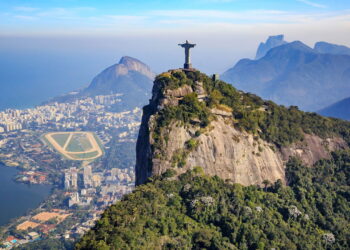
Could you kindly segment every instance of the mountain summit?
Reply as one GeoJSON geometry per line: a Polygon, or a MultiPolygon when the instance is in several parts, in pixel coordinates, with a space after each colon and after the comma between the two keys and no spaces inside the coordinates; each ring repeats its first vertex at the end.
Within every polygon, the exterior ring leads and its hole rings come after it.
{"type": "Polygon", "coordinates": [[[118,64],[115,64],[109,67],[104,70],[94,78],[88,88],[84,90],[84,93],[93,94],[104,94],[114,92],[119,92],[126,87],[129,87],[124,85],[129,85],[136,86],[137,84],[137,89],[141,88],[142,89],[146,87],[148,88],[150,84],[149,81],[152,81],[155,75],[154,74],[147,65],[136,59],[128,56],[123,56],[120,60],[118,64]],[[147,83],[144,82],[147,81],[147,83]]]}
{"type": "Polygon", "coordinates": [[[134,58],[127,56],[125,56],[120,59],[119,63],[113,65],[105,69],[94,78],[89,86],[81,92],[81,95],[88,96],[102,95],[118,93],[122,94],[122,101],[114,106],[116,110],[129,110],[135,107],[142,107],[147,101],[151,91],[155,74],[151,70],[146,64],[134,58]]]}
{"type": "Polygon", "coordinates": [[[105,69],[96,76],[94,77],[89,86],[81,90],[51,99],[50,102],[65,102],[75,100],[84,97],[91,97],[101,95],[120,94],[120,101],[112,105],[111,109],[118,112],[122,111],[131,110],[137,107],[141,107],[145,105],[149,98],[153,84],[153,82],[155,75],[147,65],[139,60],[128,56],[124,56],[119,61],[119,62],[105,69]]]}
{"type": "Polygon", "coordinates": [[[151,70],[149,66],[142,62],[137,59],[127,56],[125,56],[120,59],[119,64],[115,65],[114,65],[111,67],[115,66],[120,68],[124,68],[128,71],[127,72],[131,71],[135,71],[140,73],[146,76],[151,79],[154,79],[155,75],[151,70]]]}
{"type": "Polygon", "coordinates": [[[295,107],[287,108],[277,105],[270,101],[265,101],[254,95],[238,91],[230,85],[221,81],[214,80],[198,71],[172,70],[156,77],[153,89],[153,95],[148,106],[144,107],[142,121],[137,142],[136,185],[144,184],[149,177],[162,174],[169,169],[179,174],[198,166],[202,167],[205,173],[245,185],[260,185],[265,180],[273,182],[279,179],[285,182],[285,162],[292,156],[298,156],[305,164],[310,165],[323,158],[329,158],[331,151],[347,148],[350,138],[343,138],[342,133],[350,128],[350,123],[327,119],[313,114],[301,112],[295,107]]]}
{"type": "Polygon", "coordinates": [[[265,43],[261,42],[259,46],[256,55],[256,59],[259,59],[266,55],[267,52],[271,49],[276,47],[287,43],[288,42],[284,41],[284,35],[279,35],[275,36],[270,36],[265,43]]]}

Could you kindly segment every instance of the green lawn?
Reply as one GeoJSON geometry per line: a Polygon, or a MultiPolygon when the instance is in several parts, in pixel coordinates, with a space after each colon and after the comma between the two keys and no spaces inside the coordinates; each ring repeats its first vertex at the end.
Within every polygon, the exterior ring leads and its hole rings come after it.
{"type": "Polygon", "coordinates": [[[68,132],[67,134],[53,134],[52,137],[62,148],[64,146],[69,136],[68,132]]]}
{"type": "MultiPolygon", "coordinates": [[[[90,132],[80,132],[78,133],[74,133],[71,138],[67,145],[68,146],[64,149],[65,153],[59,152],[62,156],[68,159],[73,158],[70,160],[81,160],[95,158],[99,153],[98,149],[91,152],[85,153],[78,153],[83,152],[89,151],[93,149],[93,142],[90,142],[88,135],[88,133],[91,133],[102,151],[104,153],[102,144],[99,139],[94,133],[90,132]]],[[[61,134],[60,132],[52,132],[54,133],[49,133],[52,137],[54,141],[55,141],[63,148],[67,142],[71,132],[66,132],[61,134]]],[[[58,149],[48,141],[44,134],[41,139],[46,144],[58,151],[58,149]]]]}
{"type": "Polygon", "coordinates": [[[87,153],[75,154],[67,154],[71,157],[75,159],[85,158],[88,159],[94,157],[96,157],[98,155],[98,151],[95,151],[87,153]]]}
{"type": "Polygon", "coordinates": [[[71,152],[80,152],[87,151],[93,148],[89,140],[84,133],[77,133],[79,134],[74,134],[66,149],[66,151],[71,152]]]}

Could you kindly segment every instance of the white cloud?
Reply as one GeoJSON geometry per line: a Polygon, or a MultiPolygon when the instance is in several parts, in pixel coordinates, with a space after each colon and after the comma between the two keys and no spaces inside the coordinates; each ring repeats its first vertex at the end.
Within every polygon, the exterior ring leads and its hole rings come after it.
{"type": "Polygon", "coordinates": [[[273,16],[286,14],[287,12],[276,10],[261,10],[239,11],[230,11],[208,10],[194,10],[184,9],[182,10],[159,10],[150,12],[150,15],[153,15],[163,17],[170,17],[203,18],[236,19],[250,19],[254,18],[258,16],[273,16]]]}
{"type": "Polygon", "coordinates": [[[147,16],[143,16],[127,15],[107,15],[100,18],[102,20],[104,18],[110,19],[114,21],[121,22],[135,22],[144,21],[149,18],[147,16]]]}
{"type": "Polygon", "coordinates": [[[13,17],[20,20],[24,20],[29,21],[37,19],[37,18],[33,16],[23,15],[17,15],[13,16],[13,17]]]}
{"type": "Polygon", "coordinates": [[[55,17],[70,16],[74,13],[73,12],[71,9],[63,8],[54,8],[39,12],[37,15],[43,17],[55,17]]]}
{"type": "Polygon", "coordinates": [[[313,20],[319,20],[332,17],[333,16],[343,16],[346,11],[339,12],[302,13],[274,10],[266,10],[262,9],[245,11],[229,11],[207,10],[188,10],[159,10],[150,12],[149,15],[156,19],[161,23],[171,23],[173,24],[177,22],[180,24],[184,23],[184,20],[188,20],[188,26],[192,23],[199,23],[206,24],[210,23],[247,24],[272,23],[301,23],[313,20]]]}
{"type": "Polygon", "coordinates": [[[35,12],[36,16],[46,18],[55,18],[60,19],[60,18],[64,19],[73,18],[71,19],[83,18],[87,13],[95,11],[96,9],[92,7],[83,7],[69,8],[55,7],[57,8],[53,8],[42,10],[36,13],[35,12]]]}
{"type": "Polygon", "coordinates": [[[237,1],[235,0],[197,0],[198,2],[209,3],[227,3],[237,1]]]}
{"type": "Polygon", "coordinates": [[[327,6],[325,5],[314,2],[307,0],[298,0],[296,1],[301,2],[310,6],[317,8],[327,8],[327,6]]]}
{"type": "MultiPolygon", "coordinates": [[[[223,33],[232,32],[252,33],[257,34],[264,31],[270,31],[267,33],[286,33],[290,30],[304,30],[308,27],[306,34],[312,34],[313,30],[321,33],[320,29],[324,27],[329,28],[323,32],[326,34],[333,30],[343,30],[342,34],[347,35],[344,31],[350,27],[350,10],[336,11],[326,11],[299,12],[261,9],[245,11],[193,10],[188,9],[178,10],[168,10],[146,11],[137,15],[110,15],[100,14],[92,8],[87,8],[88,12],[80,8],[55,8],[45,9],[24,15],[13,13],[8,17],[3,14],[1,18],[5,20],[7,18],[15,17],[21,25],[24,21],[19,20],[33,20],[37,19],[41,22],[31,22],[31,32],[45,33],[50,34],[102,34],[106,35],[125,34],[129,36],[135,36],[151,34],[182,34],[186,33],[190,34],[198,32],[204,34],[208,34],[215,31],[219,31],[223,33]]],[[[1,31],[0,35],[6,31],[11,33],[18,32],[30,32],[20,27],[8,29],[5,26],[0,24],[1,31]]]]}
{"type": "Polygon", "coordinates": [[[14,7],[15,12],[16,11],[27,12],[31,12],[39,10],[40,9],[32,7],[24,6],[16,6],[18,7],[14,7]]]}

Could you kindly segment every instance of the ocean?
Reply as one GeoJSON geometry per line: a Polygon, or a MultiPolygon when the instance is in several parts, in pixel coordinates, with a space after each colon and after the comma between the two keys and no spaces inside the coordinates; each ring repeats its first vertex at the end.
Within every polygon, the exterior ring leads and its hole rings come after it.
{"type": "Polygon", "coordinates": [[[87,87],[95,76],[107,67],[117,62],[119,58],[108,57],[103,54],[99,55],[98,52],[94,52],[88,53],[80,51],[74,52],[70,50],[46,49],[4,48],[1,47],[1,39],[0,41],[0,111],[9,108],[23,109],[33,107],[60,95],[66,94],[72,91],[87,87]]]}

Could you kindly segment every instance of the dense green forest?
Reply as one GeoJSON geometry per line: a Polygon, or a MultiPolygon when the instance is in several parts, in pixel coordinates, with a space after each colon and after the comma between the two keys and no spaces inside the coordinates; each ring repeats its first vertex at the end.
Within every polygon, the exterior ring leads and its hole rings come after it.
{"type": "MultiPolygon", "coordinates": [[[[199,101],[195,93],[190,94],[184,97],[180,102],[178,106],[166,106],[160,111],[156,110],[157,121],[154,136],[156,148],[161,148],[165,145],[161,131],[174,120],[180,121],[186,124],[199,118],[201,127],[206,127],[213,118],[210,111],[211,108],[216,108],[228,110],[232,111],[234,125],[238,128],[253,133],[270,142],[275,143],[277,147],[287,145],[297,141],[301,141],[304,137],[304,133],[315,134],[321,137],[334,136],[342,136],[350,145],[350,123],[342,120],[323,117],[314,113],[299,111],[297,106],[286,107],[278,105],[270,101],[266,101],[255,95],[250,93],[244,93],[236,89],[231,85],[219,80],[214,80],[203,74],[198,71],[192,72],[193,71],[181,72],[162,73],[156,78],[155,83],[159,89],[158,97],[162,98],[167,89],[175,89],[185,85],[190,85],[193,89],[198,82],[202,82],[208,96],[203,103],[199,101]]],[[[144,112],[150,112],[150,106],[146,106],[144,112]]]]}
{"type": "MultiPolygon", "coordinates": [[[[350,249],[350,150],[332,153],[331,159],[318,161],[313,167],[304,166],[298,158],[291,158],[286,166],[286,186],[280,179],[275,183],[263,182],[264,186],[245,186],[215,177],[206,176],[201,168],[197,167],[175,178],[175,170],[169,169],[161,176],[154,176],[145,184],[138,187],[119,202],[107,209],[94,228],[85,235],[76,245],[76,249],[350,249]]],[[[157,76],[155,82],[158,100],[154,100],[144,108],[144,113],[156,115],[152,134],[154,141],[153,147],[161,150],[166,146],[167,136],[167,128],[173,121],[186,126],[190,124],[199,127],[194,136],[200,135],[215,117],[211,111],[214,107],[232,113],[232,125],[238,129],[247,131],[280,147],[303,140],[305,133],[318,135],[323,138],[334,136],[342,137],[350,146],[350,123],[335,119],[326,118],[313,113],[302,112],[296,107],[284,107],[262,99],[252,94],[239,91],[229,84],[211,78],[197,71],[174,71],[157,76]],[[158,102],[168,91],[187,85],[196,88],[198,81],[202,83],[207,95],[204,101],[199,101],[196,93],[187,94],[176,106],[167,105],[158,110],[158,102]]],[[[188,140],[183,151],[177,153],[174,163],[181,167],[183,161],[189,151],[196,147],[196,140],[188,140]]]]}
{"type": "Polygon", "coordinates": [[[74,249],[74,243],[71,241],[67,241],[60,239],[50,238],[52,239],[44,239],[37,241],[32,242],[15,247],[14,250],[57,250],[70,249],[74,249]]]}
{"type": "Polygon", "coordinates": [[[289,186],[283,185],[281,181],[271,184],[266,181],[264,187],[252,186],[247,187],[237,184],[232,184],[217,177],[211,177],[204,175],[202,169],[198,167],[181,175],[178,179],[173,178],[173,170],[169,170],[161,176],[153,177],[149,183],[137,187],[131,194],[127,195],[119,202],[107,209],[95,227],[80,240],[75,249],[239,249],[350,249],[350,151],[333,152],[331,160],[321,160],[312,167],[303,166],[298,159],[292,159],[287,163],[286,176],[289,186]]]}

